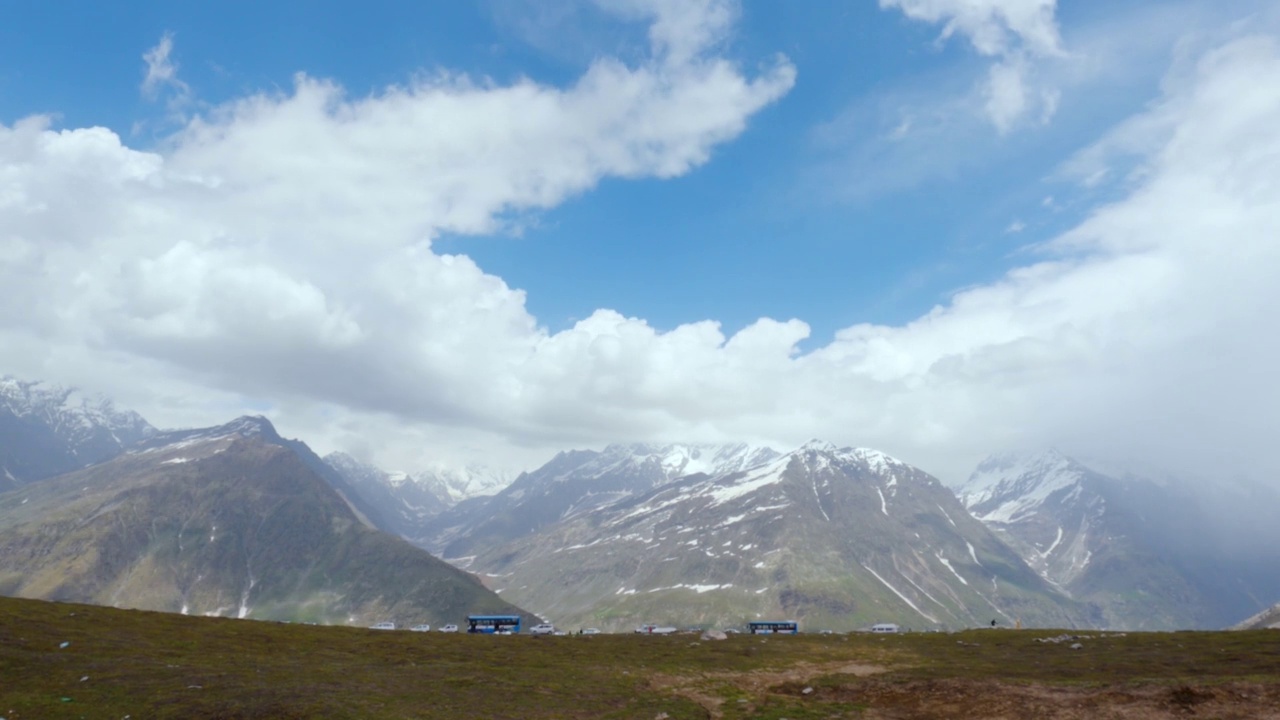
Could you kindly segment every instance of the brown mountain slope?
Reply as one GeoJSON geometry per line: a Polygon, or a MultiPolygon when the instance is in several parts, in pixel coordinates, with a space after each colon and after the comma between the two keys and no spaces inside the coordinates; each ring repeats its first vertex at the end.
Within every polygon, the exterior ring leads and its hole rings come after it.
{"type": "Polygon", "coordinates": [[[0,495],[0,594],[199,614],[360,624],[388,620],[403,624],[460,622],[468,612],[518,612],[475,579],[402,540],[364,526],[338,494],[289,449],[256,438],[233,435],[183,442],[122,456],[109,462],[0,495]]]}
{"type": "MultiPolygon", "coordinates": [[[[954,495],[928,474],[879,452],[815,442],[750,469],[714,475],[693,474],[622,498],[611,504],[567,512],[558,520],[502,544],[467,546],[476,554],[455,560],[485,574],[503,596],[569,627],[589,625],[619,631],[647,622],[680,626],[740,626],[753,619],[795,619],[807,630],[850,630],[883,621],[916,628],[961,628],[987,624],[1070,627],[1095,625],[1094,610],[1060,594],[960,506],[954,495]]],[[[552,493],[562,486],[553,475],[548,484],[552,493]]]]}

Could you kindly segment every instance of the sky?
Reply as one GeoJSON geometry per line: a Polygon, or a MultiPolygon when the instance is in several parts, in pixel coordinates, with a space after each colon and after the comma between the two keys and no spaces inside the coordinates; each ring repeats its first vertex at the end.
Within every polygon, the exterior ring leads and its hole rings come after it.
{"type": "Polygon", "coordinates": [[[1260,1],[854,0],[790,3],[749,0],[479,0],[455,3],[136,3],[6,3],[0,49],[0,373],[100,391],[164,428],[214,425],[246,413],[267,415],[285,435],[407,471],[478,464],[512,472],[537,466],[558,451],[621,442],[753,442],[788,449],[813,438],[883,450],[956,483],[990,452],[1042,448],[1206,478],[1280,478],[1272,443],[1280,421],[1280,332],[1280,38],[1280,6],[1260,1]]]}

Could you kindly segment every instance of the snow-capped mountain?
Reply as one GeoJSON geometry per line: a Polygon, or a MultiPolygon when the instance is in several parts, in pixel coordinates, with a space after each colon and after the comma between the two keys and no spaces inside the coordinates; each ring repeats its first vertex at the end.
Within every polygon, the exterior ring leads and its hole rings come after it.
{"type": "Polygon", "coordinates": [[[1062,587],[1068,586],[1088,568],[1106,510],[1106,500],[1085,479],[1092,471],[1054,450],[1035,455],[1001,454],[984,460],[966,482],[956,489],[957,496],[976,518],[1009,538],[1014,546],[1022,551],[1024,559],[1045,578],[1062,587]]]}
{"type": "Polygon", "coordinates": [[[512,488],[512,492],[541,493],[575,482],[588,468],[611,487],[576,503],[558,502],[561,512],[539,524],[519,525],[520,533],[475,532],[452,543],[474,557],[445,554],[480,574],[507,599],[553,617],[562,625],[589,624],[620,628],[639,622],[738,625],[755,618],[798,618],[808,629],[849,629],[880,621],[897,621],[913,627],[961,627],[988,623],[1069,626],[1091,623],[1090,611],[1052,588],[960,505],[953,494],[928,474],[878,451],[812,442],[784,456],[769,452],[755,456],[761,463],[721,458],[729,469],[654,481],[646,490],[639,486],[663,472],[665,454],[636,454],[636,446],[617,446],[598,454],[565,454],[512,488]]]}
{"type": "Polygon", "coordinates": [[[267,418],[260,416],[242,416],[220,426],[159,431],[155,432],[145,441],[138,443],[129,450],[129,454],[143,454],[176,451],[188,447],[207,449],[216,448],[237,437],[247,438],[260,437],[270,442],[282,440],[267,418]]]}
{"type": "Polygon", "coordinates": [[[564,451],[536,471],[522,474],[493,497],[468,500],[433,519],[423,541],[424,547],[450,558],[472,555],[475,547],[497,545],[533,532],[546,525],[649,490],[676,477],[698,473],[719,474],[743,469],[776,458],[777,452],[765,447],[742,444],[727,445],[653,444],[613,444],[600,451],[564,451]]]}
{"type": "Polygon", "coordinates": [[[406,624],[452,622],[470,612],[520,612],[469,575],[390,534],[366,526],[356,505],[320,472],[334,473],[300,442],[281,439],[266,419],[245,417],[219,427],[155,434],[141,445],[110,460],[0,494],[0,591],[20,596],[194,614],[363,625],[386,619],[406,624]]]}
{"type": "Polygon", "coordinates": [[[1280,629],[1280,604],[1276,604],[1269,608],[1260,612],[1241,622],[1231,627],[1232,630],[1280,629]]]}
{"type": "Polygon", "coordinates": [[[156,430],[135,412],[119,409],[106,397],[86,395],[78,390],[5,376],[0,379],[0,490],[11,489],[20,485],[77,469],[112,458],[131,445],[152,435],[156,430]]]}
{"type": "Polygon", "coordinates": [[[432,488],[431,490],[451,505],[468,499],[495,495],[513,482],[513,474],[482,465],[473,464],[462,467],[436,467],[424,469],[412,473],[412,477],[432,488]]]}
{"type": "Polygon", "coordinates": [[[353,489],[367,502],[378,509],[378,513],[387,523],[383,530],[412,539],[421,533],[424,522],[448,508],[451,504],[447,488],[438,483],[433,485],[402,472],[388,472],[368,463],[364,463],[345,453],[337,452],[323,457],[324,461],[341,475],[353,489]]]}
{"type": "Polygon", "coordinates": [[[1207,513],[1205,509],[1221,502],[1221,493],[1211,501],[1168,483],[1156,483],[1133,477],[1121,479],[1101,473],[1052,449],[1040,454],[1004,454],[985,459],[956,492],[970,512],[1004,539],[1041,575],[1078,599],[1099,605],[1110,626],[1140,629],[1219,628],[1278,599],[1280,558],[1260,536],[1256,547],[1245,550],[1226,541],[1223,524],[1241,523],[1256,513],[1243,498],[1233,513],[1207,513]]]}

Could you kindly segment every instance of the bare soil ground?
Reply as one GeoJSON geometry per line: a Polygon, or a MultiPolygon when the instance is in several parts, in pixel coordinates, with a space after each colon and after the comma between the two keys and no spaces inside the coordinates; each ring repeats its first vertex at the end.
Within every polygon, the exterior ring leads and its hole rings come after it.
{"type": "Polygon", "coordinates": [[[853,704],[859,708],[855,717],[874,720],[967,718],[997,720],[1043,719],[1048,720],[1150,720],[1187,717],[1250,720],[1280,718],[1280,684],[1232,683],[1209,686],[1180,685],[1176,687],[1138,686],[1071,687],[967,680],[926,680],[910,682],[869,682],[854,688],[830,688],[822,690],[814,700],[853,704]]]}
{"type": "Polygon", "coordinates": [[[744,717],[769,717],[769,701],[783,698],[801,702],[803,717],[860,718],[867,720],[950,720],[959,718],[979,720],[1154,720],[1169,718],[1212,718],[1220,720],[1280,720],[1280,682],[1230,682],[1210,684],[1110,684],[1066,685],[969,679],[939,679],[907,680],[879,677],[890,671],[889,667],[863,664],[805,664],[782,671],[704,673],[696,677],[657,675],[649,679],[655,691],[672,693],[697,703],[711,720],[744,717]],[[742,696],[734,702],[725,695],[725,687],[736,688],[742,696]],[[819,682],[834,675],[850,678],[840,683],[819,682]]]}

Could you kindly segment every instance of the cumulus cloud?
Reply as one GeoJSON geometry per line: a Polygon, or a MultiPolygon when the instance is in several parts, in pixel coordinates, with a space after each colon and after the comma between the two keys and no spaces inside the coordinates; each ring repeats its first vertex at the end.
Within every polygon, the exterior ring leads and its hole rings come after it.
{"type": "MultiPolygon", "coordinates": [[[[740,134],[753,114],[789,92],[795,68],[781,55],[752,77],[713,50],[730,30],[733,6],[724,2],[676,3],[655,0],[604,4],[650,24],[652,55],[633,64],[602,57],[566,88],[524,79],[508,85],[444,72],[354,99],[334,82],[299,74],[290,91],[254,94],[215,108],[188,123],[152,153],[131,149],[107,128],[53,129],[48,118],[28,118],[0,131],[0,249],[7,287],[0,308],[10,347],[32,347],[31,336],[93,345],[100,352],[147,359],[178,370],[186,379],[237,393],[336,403],[344,408],[438,421],[492,422],[528,428],[538,423],[506,407],[525,382],[512,373],[530,361],[548,338],[525,309],[523,294],[477,268],[467,257],[434,254],[430,241],[439,234],[501,231],[511,213],[551,207],[607,178],[674,177],[705,163],[716,146],[740,134]]],[[[168,34],[148,54],[147,92],[177,83],[172,39],[168,34]]]]}
{"type": "Polygon", "coordinates": [[[940,39],[944,40],[958,34],[967,38],[975,51],[982,55],[995,58],[982,88],[985,110],[988,118],[1001,134],[1008,132],[1033,111],[1038,109],[1041,122],[1048,122],[1057,110],[1058,92],[1052,87],[1035,88],[1035,59],[1061,56],[1064,52],[1055,17],[1056,0],[879,0],[881,8],[896,8],[912,19],[944,25],[940,39]]]}
{"type": "MultiPolygon", "coordinates": [[[[759,440],[787,446],[815,437],[885,449],[954,480],[991,448],[1052,443],[1079,452],[1213,469],[1224,461],[1259,474],[1279,471],[1269,445],[1280,402],[1273,376],[1280,350],[1269,309],[1280,306],[1274,279],[1280,256],[1280,88],[1256,78],[1280,76],[1280,49],[1271,37],[1248,37],[1216,49],[1166,84],[1166,96],[1143,115],[1168,129],[1159,143],[1137,149],[1141,167],[1123,196],[1043,247],[1038,261],[988,285],[967,289],[924,316],[902,326],[853,325],[816,351],[799,350],[811,329],[801,320],[762,319],[729,336],[711,319],[662,332],[642,320],[602,308],[567,330],[551,333],[528,312],[523,294],[463,256],[437,253],[430,241],[440,232],[479,233],[501,228],[509,212],[550,207],[608,177],[667,177],[689,172],[791,87],[795,71],[784,60],[753,78],[711,51],[721,31],[657,32],[653,58],[634,66],[603,58],[565,89],[524,81],[505,86],[445,74],[355,99],[331,82],[300,75],[289,92],[248,96],[189,124],[158,152],[132,150],[105,128],[59,130],[37,117],[0,129],[0,335],[11,371],[105,388],[163,425],[225,420],[230,410],[266,409],[290,432],[326,447],[377,437],[383,462],[409,466],[453,452],[493,459],[544,457],[548,451],[620,440],[759,440]]],[[[1116,160],[1106,137],[1085,155],[1098,168],[1116,160]]]]}

